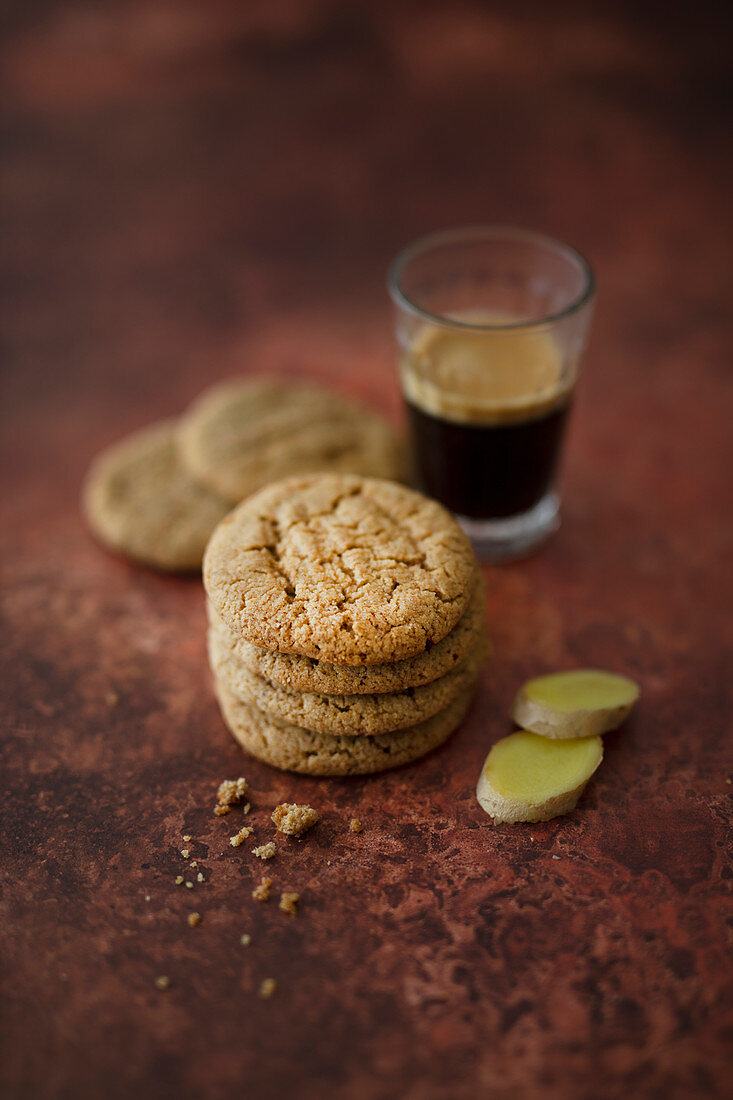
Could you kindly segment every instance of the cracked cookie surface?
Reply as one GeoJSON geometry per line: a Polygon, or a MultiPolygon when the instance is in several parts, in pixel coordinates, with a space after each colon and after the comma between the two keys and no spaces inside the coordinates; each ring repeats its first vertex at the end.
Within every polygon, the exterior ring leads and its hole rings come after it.
{"type": "Polygon", "coordinates": [[[269,717],[255,707],[237,699],[222,683],[216,683],[216,694],[226,724],[234,737],[246,751],[261,760],[280,769],[313,775],[349,775],[374,773],[414,761],[444,742],[460,723],[468,710],[473,696],[473,684],[441,712],[412,727],[386,735],[355,737],[336,736],[311,732],[294,725],[269,717]]]}
{"type": "Polygon", "coordinates": [[[195,479],[235,503],[272,482],[291,475],[322,471],[353,474],[391,479],[403,477],[403,451],[392,428],[377,412],[340,393],[294,380],[276,381],[262,377],[230,379],[206,391],[189,408],[180,421],[178,444],[183,464],[195,479]]]}
{"type": "Polygon", "coordinates": [[[216,529],[205,552],[204,585],[215,611],[233,632],[266,649],[349,665],[373,665],[412,657],[446,636],[462,616],[470,598],[476,567],[472,549],[463,531],[443,507],[416,492],[392,482],[339,475],[316,475],[277,482],[240,504],[216,529]]]}
{"type": "Polygon", "coordinates": [[[176,424],[173,420],[158,422],[132,434],[101,452],[89,468],[83,491],[83,506],[89,525],[98,538],[109,547],[143,563],[165,570],[184,571],[198,569],[210,534],[232,506],[194,482],[180,464],[175,443],[176,424]]]}
{"type": "Polygon", "coordinates": [[[209,621],[239,660],[251,671],[276,684],[295,691],[314,692],[331,695],[391,693],[428,684],[449,672],[465,658],[478,641],[485,623],[486,590],[482,575],[478,573],[468,607],[452,631],[440,641],[413,657],[380,665],[362,666],[337,665],[304,657],[279,653],[256,646],[231,632],[223,623],[208,600],[207,607],[209,621]]]}
{"type": "Polygon", "coordinates": [[[233,695],[255,706],[269,716],[297,725],[309,731],[344,736],[374,735],[392,732],[417,724],[442,710],[473,683],[486,657],[488,647],[484,636],[462,662],[444,676],[424,686],[395,693],[335,695],[294,691],[275,684],[248,670],[231,651],[221,630],[211,626],[208,639],[209,660],[215,676],[233,695]]]}

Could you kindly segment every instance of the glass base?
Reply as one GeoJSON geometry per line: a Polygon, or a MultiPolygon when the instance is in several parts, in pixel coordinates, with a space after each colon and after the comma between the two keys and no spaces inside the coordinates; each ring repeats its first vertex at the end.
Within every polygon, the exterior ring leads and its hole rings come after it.
{"type": "Polygon", "coordinates": [[[456,515],[457,520],[469,538],[479,560],[487,562],[506,562],[526,556],[558,529],[560,524],[559,513],[559,499],[556,493],[550,491],[532,509],[513,517],[491,520],[479,520],[456,515]]]}

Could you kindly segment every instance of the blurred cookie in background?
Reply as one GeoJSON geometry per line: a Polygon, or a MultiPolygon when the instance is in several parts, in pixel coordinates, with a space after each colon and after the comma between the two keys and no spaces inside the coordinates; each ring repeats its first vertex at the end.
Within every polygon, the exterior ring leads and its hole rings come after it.
{"type": "Polygon", "coordinates": [[[181,465],[175,443],[176,421],[169,420],[156,423],[132,434],[101,452],[91,465],[83,489],[83,508],[91,530],[108,547],[144,564],[168,571],[191,571],[199,569],[204,549],[212,531],[230,509],[230,504],[193,480],[181,465]]]}
{"type": "Polygon", "coordinates": [[[345,473],[396,480],[404,479],[402,446],[392,428],[379,413],[344,395],[313,384],[290,380],[253,377],[228,380],[204,392],[182,416],[177,438],[181,461],[191,477],[233,503],[241,500],[271,482],[288,476],[322,472],[345,473]]]}

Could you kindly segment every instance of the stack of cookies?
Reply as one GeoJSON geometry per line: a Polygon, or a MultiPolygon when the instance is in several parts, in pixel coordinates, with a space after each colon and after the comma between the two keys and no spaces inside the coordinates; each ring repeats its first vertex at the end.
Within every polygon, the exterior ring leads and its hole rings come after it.
{"type": "Polygon", "coordinates": [[[440,505],[394,482],[344,475],[320,474],[278,481],[243,502],[216,528],[204,556],[204,582],[208,599],[210,660],[220,707],[231,733],[249,753],[277,767],[316,776],[375,772],[415,760],[445,740],[465,715],[487,652],[483,586],[469,542],[455,521],[440,505]]]}
{"type": "Polygon", "coordinates": [[[254,377],[231,380],[209,389],[194,402],[180,420],[160,421],[107,448],[92,464],[84,488],[84,509],[90,526],[101,542],[133,559],[169,571],[185,571],[199,569],[204,548],[213,529],[233,505],[270,482],[297,473],[321,471],[346,472],[376,477],[399,478],[402,474],[401,447],[390,426],[377,413],[346,396],[309,383],[254,377]]]}

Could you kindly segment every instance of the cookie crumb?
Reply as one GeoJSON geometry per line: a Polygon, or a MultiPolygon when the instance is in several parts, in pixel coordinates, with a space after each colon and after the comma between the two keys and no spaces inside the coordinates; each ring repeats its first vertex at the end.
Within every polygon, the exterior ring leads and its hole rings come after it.
{"type": "Polygon", "coordinates": [[[192,889],[194,885],[192,881],[186,881],[185,884],[186,888],[192,889]]]}
{"type": "Polygon", "coordinates": [[[733,783],[733,778],[729,777],[727,777],[725,781],[727,785],[732,785],[733,783]]]}
{"type": "Polygon", "coordinates": [[[195,927],[201,923],[201,915],[197,912],[193,912],[187,915],[187,922],[190,927],[195,927]]]}
{"type": "Polygon", "coordinates": [[[145,901],[148,902],[151,900],[151,896],[149,895],[145,895],[145,901]]]}
{"type": "Polygon", "coordinates": [[[170,979],[166,976],[160,976],[155,979],[155,985],[157,989],[162,991],[168,989],[170,985],[170,979]]]}
{"type": "Polygon", "coordinates": [[[245,816],[250,813],[251,808],[251,804],[248,802],[244,805],[243,809],[243,813],[245,816]]]}
{"type": "Polygon", "coordinates": [[[290,914],[293,918],[296,915],[297,907],[300,897],[299,893],[293,892],[282,892],[279,904],[279,909],[290,914]]]}
{"type": "Polygon", "coordinates": [[[267,978],[261,984],[259,994],[260,998],[264,999],[268,999],[272,997],[276,991],[277,987],[276,981],[271,978],[267,978]]]}
{"type": "Polygon", "coordinates": [[[290,836],[299,836],[315,825],[319,819],[318,813],[311,806],[288,803],[283,803],[276,807],[271,816],[272,821],[280,832],[290,836]]]}
{"type": "Polygon", "coordinates": [[[201,883],[205,881],[204,876],[202,872],[197,873],[197,880],[200,884],[201,883]]]}
{"type": "Polygon", "coordinates": [[[230,837],[230,845],[235,848],[241,846],[246,838],[247,839],[254,831],[253,827],[249,827],[245,826],[240,829],[239,832],[230,837]]]}
{"type": "Polygon", "coordinates": [[[184,880],[184,878],[182,875],[178,875],[175,880],[175,885],[179,885],[183,884],[184,880]]]}
{"type": "Polygon", "coordinates": [[[217,790],[217,802],[219,806],[231,806],[243,801],[247,794],[247,782],[245,778],[241,776],[234,780],[225,780],[221,782],[217,790]]]}
{"type": "Polygon", "coordinates": [[[214,808],[214,814],[217,816],[223,816],[229,814],[231,807],[227,805],[221,805],[217,804],[214,808]]]}
{"type": "Polygon", "coordinates": [[[277,850],[274,842],[271,841],[267,843],[256,847],[251,850],[253,855],[263,860],[268,860],[274,857],[277,850]]]}
{"type": "Polygon", "coordinates": [[[192,840],[192,836],[190,835],[184,835],[183,834],[182,839],[184,843],[190,842],[192,840]]]}
{"type": "Polygon", "coordinates": [[[180,851],[181,856],[185,859],[188,859],[190,855],[190,849],[186,848],[185,848],[180,851]]]}
{"type": "Polygon", "coordinates": [[[560,860],[561,857],[553,854],[552,857],[551,855],[552,860],[560,860]]]}
{"type": "Polygon", "coordinates": [[[352,818],[350,822],[349,828],[350,832],[356,834],[361,833],[363,828],[360,819],[356,818],[352,818]]]}
{"type": "Polygon", "coordinates": [[[196,859],[189,864],[189,868],[191,869],[195,869],[198,865],[196,859]]]}
{"type": "Polygon", "coordinates": [[[270,878],[263,876],[260,885],[256,887],[252,894],[253,899],[261,902],[265,902],[269,900],[272,881],[270,878]]]}
{"type": "Polygon", "coordinates": [[[245,933],[241,935],[240,941],[241,945],[245,946],[249,946],[251,943],[251,935],[245,933]]]}

